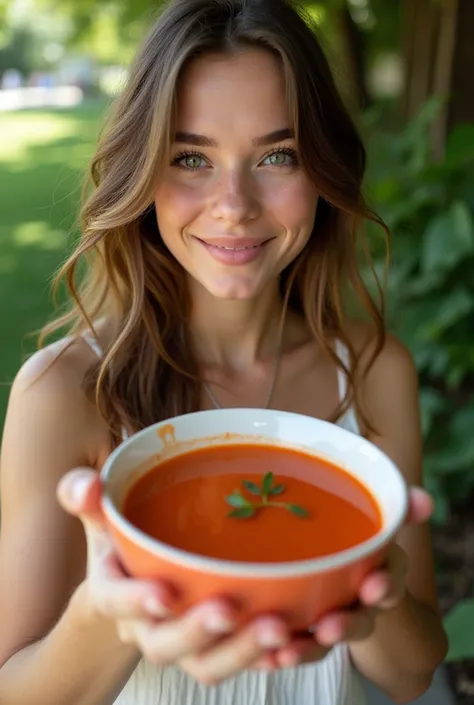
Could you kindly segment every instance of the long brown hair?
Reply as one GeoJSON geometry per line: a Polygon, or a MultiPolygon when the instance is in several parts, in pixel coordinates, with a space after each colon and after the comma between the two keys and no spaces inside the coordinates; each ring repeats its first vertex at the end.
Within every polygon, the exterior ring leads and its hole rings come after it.
{"type": "Polygon", "coordinates": [[[375,302],[362,278],[359,264],[360,252],[368,253],[363,226],[368,218],[385,228],[380,218],[367,207],[362,194],[366,155],[361,139],[341,100],[326,58],[308,16],[284,0],[175,0],[164,9],[140,48],[93,159],[88,182],[94,188],[84,198],[80,221],[82,236],[75,251],[59,272],[56,284],[65,279],[71,295],[70,310],[45,328],[41,337],[65,328],[74,336],[95,327],[99,319],[106,321],[107,332],[103,359],[88,372],[84,383],[117,439],[123,425],[135,430],[177,414],[198,409],[201,387],[187,327],[189,306],[183,271],[162,243],[153,203],[158,177],[168,157],[176,111],[176,89],[182,70],[191,59],[206,52],[232,52],[250,46],[262,47],[278,55],[285,74],[288,100],[303,167],[321,195],[313,233],[305,249],[282,275],[281,286],[290,306],[303,314],[317,342],[326,349],[338,365],[343,366],[334,353],[333,342],[336,336],[349,348],[351,362],[347,397],[337,410],[333,421],[352,403],[358,404],[361,355],[355,351],[346,329],[345,294],[350,293],[374,324],[376,343],[371,361],[383,346],[385,331],[381,286],[375,302]],[[85,276],[79,275],[85,260],[85,276]]]}

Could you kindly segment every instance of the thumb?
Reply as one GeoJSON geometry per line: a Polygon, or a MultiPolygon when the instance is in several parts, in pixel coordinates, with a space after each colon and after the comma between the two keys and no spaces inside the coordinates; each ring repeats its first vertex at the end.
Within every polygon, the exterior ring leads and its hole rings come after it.
{"type": "Polygon", "coordinates": [[[79,518],[84,522],[102,528],[106,525],[101,507],[101,484],[99,475],[95,470],[88,468],[77,468],[67,473],[60,481],[57,488],[57,497],[60,504],[68,513],[79,518]]]}
{"type": "Polygon", "coordinates": [[[433,513],[434,509],[434,501],[430,494],[420,487],[411,487],[409,493],[409,505],[406,523],[411,524],[422,524],[429,520],[433,513]]]}
{"type": "Polygon", "coordinates": [[[108,534],[105,519],[101,507],[101,481],[97,472],[89,468],[78,468],[67,473],[60,481],[57,488],[57,497],[60,504],[68,513],[76,517],[82,522],[88,545],[87,560],[87,572],[89,576],[123,577],[123,573],[117,561],[112,540],[108,534]]]}

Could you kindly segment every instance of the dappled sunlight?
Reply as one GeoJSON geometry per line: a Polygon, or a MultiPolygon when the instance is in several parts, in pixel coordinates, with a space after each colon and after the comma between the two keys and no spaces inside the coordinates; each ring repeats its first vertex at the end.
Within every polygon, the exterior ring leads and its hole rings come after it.
{"type": "Polygon", "coordinates": [[[4,343],[1,350],[0,389],[0,427],[2,423],[9,387],[1,384],[13,380],[25,353],[35,348],[35,341],[28,334],[40,328],[52,315],[51,283],[55,273],[63,261],[76,234],[74,224],[77,217],[81,182],[99,130],[105,102],[83,103],[78,109],[0,113],[0,311],[0,329],[4,343]]]}
{"type": "Polygon", "coordinates": [[[21,247],[26,247],[35,245],[45,250],[56,250],[64,247],[67,240],[67,232],[63,230],[56,230],[51,228],[50,224],[44,221],[31,222],[23,223],[14,229],[12,233],[12,243],[21,247]]]}
{"type": "MultiPolygon", "coordinates": [[[[47,113],[43,114],[27,113],[19,113],[4,115],[0,115],[0,163],[8,163],[10,167],[29,160],[29,150],[33,147],[46,147],[66,139],[70,140],[75,149],[74,156],[79,156],[82,161],[90,154],[90,142],[94,139],[97,129],[95,125],[85,129],[83,122],[69,115],[63,115],[59,110],[57,114],[47,113]]],[[[61,149],[60,158],[62,162],[71,156],[61,149]]],[[[54,159],[59,155],[57,150],[54,159]]]]}
{"type": "Polygon", "coordinates": [[[15,114],[15,120],[0,118],[0,161],[5,162],[28,158],[28,147],[54,142],[71,134],[71,127],[68,120],[58,117],[57,119],[51,115],[43,116],[28,114],[15,114]],[[4,123],[8,124],[8,129],[2,129],[4,123]]]}
{"type": "Polygon", "coordinates": [[[317,3],[313,5],[306,8],[307,13],[310,15],[311,19],[319,25],[323,23],[327,16],[327,8],[321,4],[317,3]]]}
{"type": "Polygon", "coordinates": [[[10,173],[20,173],[30,169],[36,153],[38,149],[42,149],[42,153],[41,160],[43,164],[61,164],[61,168],[76,170],[81,170],[81,175],[87,167],[90,156],[90,142],[86,141],[78,143],[68,144],[61,144],[56,145],[56,140],[51,146],[39,147],[36,145],[28,147],[23,151],[22,158],[14,159],[8,166],[10,173]]]}

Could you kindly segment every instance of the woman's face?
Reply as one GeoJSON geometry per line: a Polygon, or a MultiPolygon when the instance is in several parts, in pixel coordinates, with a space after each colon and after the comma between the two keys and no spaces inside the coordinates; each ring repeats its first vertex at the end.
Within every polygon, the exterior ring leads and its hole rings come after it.
{"type": "Polygon", "coordinates": [[[300,166],[286,101],[284,76],[278,60],[269,52],[253,49],[230,55],[213,55],[198,59],[191,63],[182,78],[178,96],[178,122],[172,150],[171,164],[166,169],[155,197],[158,225],[166,246],[190,276],[214,296],[225,299],[253,299],[277,280],[280,273],[303,249],[312,232],[318,200],[317,192],[300,166]]]}

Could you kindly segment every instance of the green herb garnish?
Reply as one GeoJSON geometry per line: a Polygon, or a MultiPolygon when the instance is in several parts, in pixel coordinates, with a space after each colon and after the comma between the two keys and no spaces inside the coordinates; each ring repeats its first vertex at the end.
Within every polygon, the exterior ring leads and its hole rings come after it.
{"type": "Polygon", "coordinates": [[[228,516],[233,518],[242,519],[250,518],[256,515],[258,511],[268,507],[282,508],[301,518],[305,518],[309,517],[309,512],[301,506],[275,501],[271,498],[284,494],[285,486],[281,484],[274,485],[274,475],[270,472],[264,476],[261,487],[253,483],[243,480],[242,485],[252,497],[258,497],[260,501],[253,501],[245,496],[238,490],[234,491],[232,495],[226,497],[226,501],[233,509],[228,516]]]}

